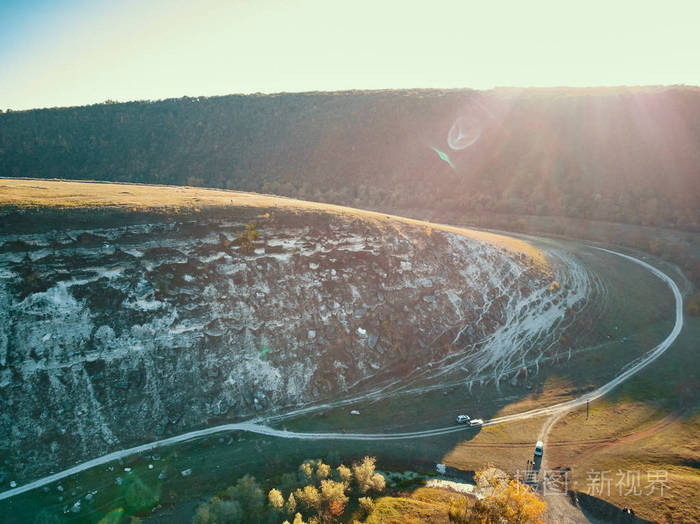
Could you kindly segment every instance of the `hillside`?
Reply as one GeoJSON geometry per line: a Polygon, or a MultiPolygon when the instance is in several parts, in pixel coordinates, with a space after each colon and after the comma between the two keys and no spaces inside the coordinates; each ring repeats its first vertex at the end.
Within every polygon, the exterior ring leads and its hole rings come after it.
{"type": "Polygon", "coordinates": [[[235,192],[127,185],[46,181],[2,180],[3,227],[0,231],[0,306],[7,314],[0,319],[0,390],[9,403],[0,420],[5,435],[0,456],[14,466],[13,475],[23,479],[41,472],[40,464],[66,464],[123,446],[228,420],[240,420],[320,400],[370,393],[414,375],[429,381],[432,363],[440,362],[440,376],[455,368],[462,380],[508,379],[524,358],[540,358],[543,349],[532,341],[558,340],[563,318],[584,304],[590,282],[574,261],[507,237],[401,219],[357,210],[235,192]],[[553,277],[572,290],[553,295],[549,286],[553,277]],[[465,375],[466,360],[473,371],[465,375]]]}
{"type": "MultiPolygon", "coordinates": [[[[138,184],[0,178],[0,308],[7,313],[0,318],[0,394],[7,404],[0,414],[0,476],[11,488],[0,492],[0,501],[22,523],[37,507],[57,509],[77,520],[123,505],[140,516],[158,501],[170,512],[191,519],[194,504],[246,473],[272,479],[283,467],[309,456],[360,456],[373,452],[399,468],[431,469],[437,461],[470,470],[498,450],[498,460],[523,455],[511,468],[519,469],[538,434],[536,426],[517,424],[517,447],[507,443],[508,453],[479,443],[504,425],[490,425],[519,413],[571,399],[609,381],[670,333],[673,302],[664,281],[618,254],[569,241],[530,237],[526,240],[345,207],[236,191],[138,184]],[[147,502],[134,505],[133,480],[140,475],[155,487],[147,502]],[[476,414],[488,422],[484,427],[454,426],[456,413],[476,414]]],[[[391,513],[405,502],[386,499],[377,508],[391,513]]]]}
{"type": "Polygon", "coordinates": [[[263,192],[367,208],[398,209],[419,208],[470,214],[488,212],[556,215],[697,230],[700,219],[700,89],[677,87],[669,88],[502,89],[488,91],[434,90],[317,93],[190,98],[0,113],[0,177],[48,177],[205,186],[263,192]]]}

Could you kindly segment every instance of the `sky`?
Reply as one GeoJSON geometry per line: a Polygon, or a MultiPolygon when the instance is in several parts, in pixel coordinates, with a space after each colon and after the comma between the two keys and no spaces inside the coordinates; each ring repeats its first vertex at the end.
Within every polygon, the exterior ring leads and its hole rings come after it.
{"type": "Polygon", "coordinates": [[[50,0],[0,0],[0,110],[93,104],[110,100],[122,101],[240,93],[403,88],[464,88],[487,89],[498,86],[700,85],[700,3],[696,0],[604,0],[426,1],[240,0],[151,0],[50,0]]]}

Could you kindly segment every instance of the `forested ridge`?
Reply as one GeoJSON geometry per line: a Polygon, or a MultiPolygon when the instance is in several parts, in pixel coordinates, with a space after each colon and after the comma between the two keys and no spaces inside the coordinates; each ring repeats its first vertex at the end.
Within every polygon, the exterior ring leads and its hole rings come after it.
{"type": "Polygon", "coordinates": [[[700,89],[689,87],[628,88],[363,91],[188,98],[8,112],[0,114],[0,177],[45,177],[206,186],[256,191],[363,207],[400,209],[409,207],[469,213],[490,212],[566,216],[697,230],[700,220],[700,89]]]}

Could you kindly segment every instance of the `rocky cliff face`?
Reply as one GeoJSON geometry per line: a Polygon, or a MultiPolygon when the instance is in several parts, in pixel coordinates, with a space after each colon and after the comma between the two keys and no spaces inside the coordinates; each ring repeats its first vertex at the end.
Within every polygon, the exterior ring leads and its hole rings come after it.
{"type": "Polygon", "coordinates": [[[336,398],[401,379],[414,372],[440,374],[459,365],[470,380],[486,374],[507,377],[514,362],[537,356],[528,354],[533,340],[543,341],[585,295],[587,282],[561,260],[557,278],[570,278],[578,293],[551,294],[551,280],[532,267],[527,257],[454,234],[411,227],[334,218],[288,221],[260,218],[257,228],[261,238],[242,246],[246,222],[226,219],[163,221],[88,230],[65,230],[0,236],[0,461],[18,478],[122,447],[226,420],[240,420],[327,398],[336,398]]]}

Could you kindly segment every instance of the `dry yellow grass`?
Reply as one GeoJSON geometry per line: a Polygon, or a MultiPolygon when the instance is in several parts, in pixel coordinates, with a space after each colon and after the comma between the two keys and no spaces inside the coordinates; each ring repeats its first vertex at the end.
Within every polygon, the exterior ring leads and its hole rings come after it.
{"type": "Polygon", "coordinates": [[[472,471],[476,471],[489,464],[512,474],[524,471],[527,466],[527,460],[532,459],[536,438],[547,417],[541,417],[492,426],[483,427],[473,440],[460,442],[442,458],[442,462],[451,467],[472,471]]]}
{"type": "Polygon", "coordinates": [[[498,416],[503,416],[527,411],[556,404],[570,400],[581,394],[576,392],[576,388],[572,380],[568,378],[556,376],[550,376],[545,379],[542,387],[542,391],[531,393],[521,399],[511,403],[506,406],[498,412],[498,416]]]}
{"type": "MultiPolygon", "coordinates": [[[[418,488],[409,495],[398,497],[387,496],[378,498],[375,502],[375,508],[365,521],[366,524],[391,523],[401,524],[408,523],[450,523],[449,510],[452,499],[465,498],[464,495],[449,490],[436,488],[418,488]]],[[[466,496],[468,506],[472,505],[472,499],[466,496]]]]}
{"type": "MultiPolygon", "coordinates": [[[[551,429],[545,451],[549,468],[571,468],[569,475],[569,489],[592,494],[620,507],[633,507],[638,516],[663,522],[700,522],[700,477],[696,466],[700,461],[700,444],[697,439],[700,428],[700,414],[669,413],[644,402],[615,402],[600,400],[592,404],[587,419],[585,406],[573,411],[562,417],[551,429]],[[651,486],[647,477],[657,471],[667,472],[668,477],[663,495],[658,487],[649,494],[651,486]],[[601,490],[591,490],[591,472],[604,472],[608,481],[601,490]]],[[[476,470],[488,462],[512,474],[524,471],[527,459],[532,459],[534,442],[547,418],[534,419],[483,428],[473,440],[461,442],[443,457],[443,462],[449,466],[467,470],[476,470]]]]}
{"type": "Polygon", "coordinates": [[[579,491],[588,492],[616,505],[632,507],[638,516],[663,522],[700,522],[700,477],[696,466],[700,461],[700,444],[697,439],[700,428],[700,414],[668,414],[657,411],[645,403],[615,403],[602,402],[592,407],[590,415],[586,420],[585,408],[573,412],[564,417],[551,429],[549,452],[549,465],[572,467],[570,485],[579,491]],[[662,496],[660,487],[652,488],[648,475],[656,475],[657,470],[668,476],[662,496]],[[591,484],[591,474],[608,471],[606,477],[611,481],[599,490],[591,484]],[[561,445],[562,442],[580,441],[573,445],[561,445]]]}
{"type": "Polygon", "coordinates": [[[449,506],[446,509],[443,504],[437,504],[400,497],[381,497],[376,502],[375,508],[371,514],[364,522],[367,524],[377,524],[444,523],[450,523],[448,514],[449,506]]]}
{"type": "Polygon", "coordinates": [[[594,401],[590,406],[588,418],[586,416],[586,407],[581,407],[568,413],[559,420],[552,428],[549,440],[554,443],[559,442],[585,440],[593,440],[607,438],[620,438],[625,435],[642,431],[662,419],[666,415],[649,404],[641,402],[616,403],[605,399],[594,401]]]}
{"type": "MultiPolygon", "coordinates": [[[[528,459],[532,459],[535,443],[545,422],[550,417],[544,416],[509,423],[483,427],[474,439],[460,443],[443,457],[443,462],[452,467],[469,470],[477,470],[487,462],[512,474],[526,469],[528,459]]],[[[532,393],[523,398],[504,407],[493,416],[496,417],[523,412],[541,407],[556,404],[574,398],[574,384],[568,379],[557,377],[547,377],[542,392],[532,393]]]]}
{"type": "Polygon", "coordinates": [[[433,230],[451,232],[493,245],[517,254],[524,253],[539,269],[549,272],[549,265],[543,252],[527,242],[503,235],[427,222],[342,206],[253,193],[192,187],[188,187],[57,180],[0,178],[0,205],[31,209],[36,208],[71,209],[87,208],[110,209],[138,212],[161,212],[196,213],[208,209],[219,209],[243,207],[259,208],[273,211],[277,209],[291,211],[320,212],[367,220],[386,225],[389,218],[395,227],[402,224],[425,228],[427,236],[433,230]]]}

